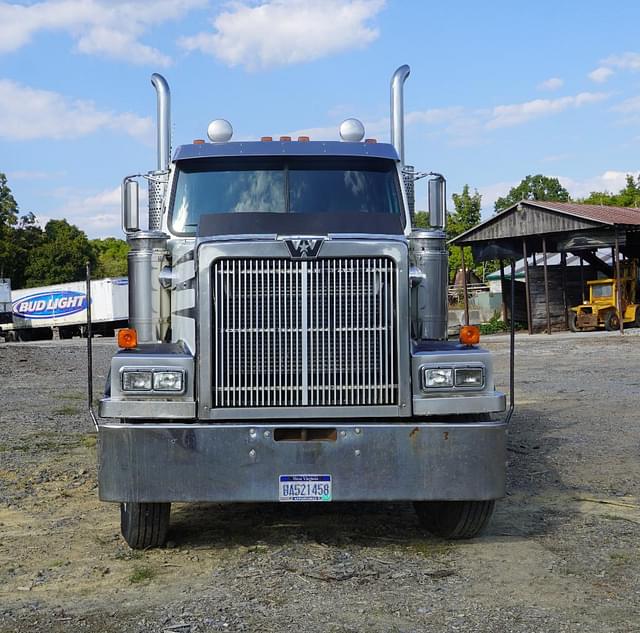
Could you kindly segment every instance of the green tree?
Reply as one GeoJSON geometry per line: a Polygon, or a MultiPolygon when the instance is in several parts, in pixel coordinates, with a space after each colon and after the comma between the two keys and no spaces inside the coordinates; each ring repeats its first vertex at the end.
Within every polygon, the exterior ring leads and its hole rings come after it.
{"type": "MultiPolygon", "coordinates": [[[[481,205],[482,195],[476,190],[471,195],[469,185],[465,184],[460,194],[452,193],[452,197],[454,204],[454,211],[448,214],[446,230],[448,241],[470,229],[476,225],[481,221],[481,205]]],[[[454,281],[456,272],[462,266],[462,262],[460,248],[449,246],[449,271],[450,281],[454,281]]],[[[465,249],[465,264],[468,270],[474,269],[474,263],[470,248],[465,249]]]]}
{"type": "Polygon", "coordinates": [[[4,173],[0,172],[0,277],[6,276],[10,276],[14,258],[13,239],[13,227],[17,223],[18,213],[18,205],[7,183],[7,179],[4,173]]]}
{"type": "Polygon", "coordinates": [[[91,246],[96,256],[97,261],[95,269],[92,274],[94,278],[113,277],[127,276],[127,256],[129,249],[128,244],[123,240],[111,237],[103,239],[97,239],[91,240],[91,246]]]}
{"type": "Polygon", "coordinates": [[[626,174],[626,186],[616,194],[611,193],[607,191],[601,192],[591,192],[587,198],[577,200],[582,204],[589,204],[611,206],[631,207],[636,208],[640,207],[640,175],[636,181],[632,174],[626,174]]]}
{"type": "Polygon", "coordinates": [[[413,223],[416,228],[427,229],[429,228],[429,211],[416,211],[414,217],[413,223]]]}
{"type": "Polygon", "coordinates": [[[78,281],[84,279],[87,261],[95,268],[96,256],[85,233],[64,220],[50,220],[45,227],[42,242],[31,251],[25,272],[26,285],[30,287],[41,285],[78,281]]]}
{"type": "Polygon", "coordinates": [[[20,218],[17,224],[13,229],[12,246],[14,255],[9,276],[14,289],[18,289],[24,287],[26,282],[26,268],[34,250],[44,242],[45,235],[38,223],[34,214],[30,212],[20,218]]]}
{"type": "Polygon", "coordinates": [[[494,208],[495,212],[498,213],[523,200],[542,200],[551,201],[568,202],[570,198],[568,191],[561,185],[558,179],[538,174],[533,176],[529,175],[522,180],[517,186],[512,188],[505,197],[498,198],[495,203],[494,208]]]}

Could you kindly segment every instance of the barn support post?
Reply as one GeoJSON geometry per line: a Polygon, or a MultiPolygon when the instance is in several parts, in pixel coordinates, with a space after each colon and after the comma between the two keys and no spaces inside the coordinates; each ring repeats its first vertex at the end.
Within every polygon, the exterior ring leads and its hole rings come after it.
{"type": "Polygon", "coordinates": [[[565,325],[565,329],[569,331],[569,308],[567,296],[567,278],[566,271],[567,261],[566,252],[562,250],[561,255],[561,263],[562,285],[562,291],[563,305],[565,325]]]}
{"type": "Polygon", "coordinates": [[[529,270],[527,256],[527,247],[526,240],[527,239],[523,238],[523,257],[524,261],[525,283],[525,295],[526,299],[527,319],[528,334],[531,335],[532,333],[532,318],[531,307],[529,279],[529,270]]]}
{"type": "Polygon", "coordinates": [[[617,307],[619,318],[619,326],[620,334],[624,335],[624,316],[622,310],[622,293],[620,269],[619,253],[620,255],[619,247],[619,243],[617,231],[616,230],[615,237],[614,255],[615,257],[615,268],[617,291],[617,307]]]}
{"type": "Polygon", "coordinates": [[[580,273],[581,291],[582,303],[586,302],[585,301],[585,293],[584,270],[584,261],[581,254],[580,256],[579,254],[580,264],[580,273]]]}
{"type": "Polygon", "coordinates": [[[508,319],[507,302],[505,283],[504,260],[500,259],[499,261],[500,269],[501,292],[502,300],[502,321],[506,324],[508,319]]]}
{"type": "Polygon", "coordinates": [[[544,236],[542,240],[543,254],[544,278],[545,301],[546,309],[547,330],[547,334],[551,336],[551,318],[550,314],[549,293],[548,277],[547,258],[546,238],[544,236]]]}
{"type": "Polygon", "coordinates": [[[464,324],[469,326],[469,305],[468,296],[467,275],[466,266],[464,256],[464,246],[460,247],[462,265],[463,277],[463,294],[464,316],[464,324]]]}

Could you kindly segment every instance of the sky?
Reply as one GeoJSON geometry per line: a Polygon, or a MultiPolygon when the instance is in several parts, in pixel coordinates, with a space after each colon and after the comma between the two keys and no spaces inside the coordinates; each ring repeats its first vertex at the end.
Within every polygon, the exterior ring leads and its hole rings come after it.
{"type": "MultiPolygon", "coordinates": [[[[389,82],[395,69],[406,62],[412,69],[405,87],[405,158],[420,171],[437,171],[447,176],[449,192],[460,192],[465,183],[482,194],[483,216],[491,215],[494,201],[530,173],[557,177],[575,198],[596,190],[619,191],[627,173],[638,174],[640,143],[640,1],[624,0],[608,3],[590,0],[505,0],[433,2],[429,0],[75,0],[0,1],[0,172],[5,172],[22,214],[32,211],[43,225],[51,218],[65,218],[93,237],[120,236],[120,184],[124,175],[155,169],[155,93],[150,83],[151,72],[164,74],[172,90],[172,146],[205,137],[209,121],[224,117],[233,124],[235,140],[258,139],[262,135],[310,134],[313,140],[337,140],[340,121],[353,115],[364,122],[367,137],[389,140],[389,82]]],[[[427,207],[423,180],[417,190],[417,209],[427,207]]]]}

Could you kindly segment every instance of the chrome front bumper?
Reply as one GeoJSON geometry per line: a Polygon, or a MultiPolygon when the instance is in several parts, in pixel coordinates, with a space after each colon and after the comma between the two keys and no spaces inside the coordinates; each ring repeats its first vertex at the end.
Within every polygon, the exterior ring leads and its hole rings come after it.
{"type": "Polygon", "coordinates": [[[331,474],[333,482],[333,501],[473,499],[496,499],[505,494],[506,425],[499,422],[468,423],[316,424],[303,426],[307,429],[335,429],[332,441],[275,441],[273,432],[284,427],[272,424],[103,424],[99,432],[99,495],[103,501],[155,502],[200,501],[223,502],[277,502],[279,475],[310,474],[331,474]]]}

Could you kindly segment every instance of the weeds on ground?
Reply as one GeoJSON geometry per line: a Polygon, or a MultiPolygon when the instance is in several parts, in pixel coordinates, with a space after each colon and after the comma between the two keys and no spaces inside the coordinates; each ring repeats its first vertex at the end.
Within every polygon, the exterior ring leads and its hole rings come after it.
{"type": "Polygon", "coordinates": [[[149,567],[135,567],[133,572],[129,577],[129,582],[133,584],[148,582],[152,580],[157,574],[157,573],[153,568],[149,567]]]}

